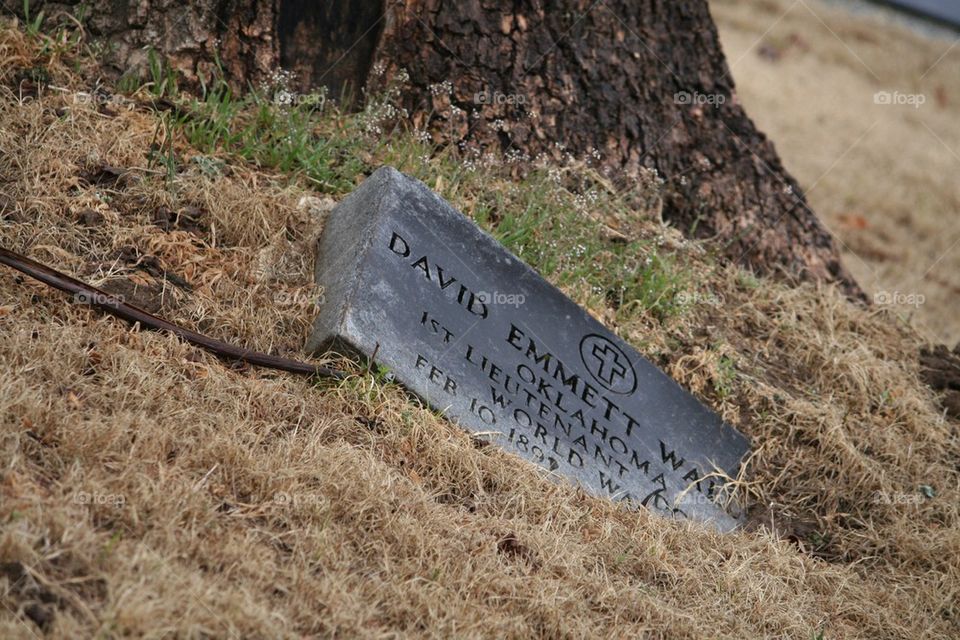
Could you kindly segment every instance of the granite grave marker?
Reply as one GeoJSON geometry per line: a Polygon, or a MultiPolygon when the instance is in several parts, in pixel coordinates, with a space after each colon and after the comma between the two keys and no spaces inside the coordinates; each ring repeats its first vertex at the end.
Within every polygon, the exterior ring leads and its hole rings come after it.
{"type": "Polygon", "coordinates": [[[400,382],[467,430],[499,434],[494,442],[597,494],[617,500],[630,500],[661,513],[707,521],[726,531],[737,522],[712,500],[723,481],[711,473],[718,470],[735,477],[749,445],[745,438],[642,356],[419,181],[384,166],[333,209],[319,242],[315,278],[326,296],[307,346],[311,352],[357,352],[388,367],[400,382]]]}

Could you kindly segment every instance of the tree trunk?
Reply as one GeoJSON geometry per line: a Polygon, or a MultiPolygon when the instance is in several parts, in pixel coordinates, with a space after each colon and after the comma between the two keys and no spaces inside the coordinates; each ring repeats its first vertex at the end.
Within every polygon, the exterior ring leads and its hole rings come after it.
{"type": "Polygon", "coordinates": [[[665,182],[664,217],[689,234],[720,237],[727,257],[761,272],[785,272],[797,277],[839,282],[848,294],[862,298],[862,293],[841,263],[833,238],[809,208],[796,180],[785,170],[771,142],[755,126],[741,107],[705,0],[513,0],[380,0],[376,2],[277,0],[207,0],[190,4],[168,0],[94,0],[88,24],[92,35],[113,43],[109,60],[117,73],[144,62],[146,44],[162,52],[189,83],[211,70],[216,58],[233,79],[244,84],[268,79],[278,68],[295,71],[302,90],[325,85],[334,97],[360,98],[363,90],[374,91],[403,70],[410,76],[402,99],[415,125],[442,134],[445,143],[536,156],[596,155],[620,185],[627,186],[643,168],[656,170],[665,182]]]}

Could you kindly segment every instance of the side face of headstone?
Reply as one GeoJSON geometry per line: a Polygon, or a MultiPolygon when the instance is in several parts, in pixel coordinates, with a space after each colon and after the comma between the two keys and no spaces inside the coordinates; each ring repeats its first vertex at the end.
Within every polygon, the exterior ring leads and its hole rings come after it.
{"type": "Polygon", "coordinates": [[[469,431],[500,434],[495,442],[596,494],[638,503],[658,512],[712,522],[720,529],[732,529],[737,522],[711,500],[723,482],[712,473],[718,470],[734,477],[749,446],[745,438],[633,349],[420,182],[385,166],[372,175],[331,213],[319,244],[315,280],[325,288],[325,301],[306,347],[312,352],[355,351],[388,367],[400,382],[469,431]]]}

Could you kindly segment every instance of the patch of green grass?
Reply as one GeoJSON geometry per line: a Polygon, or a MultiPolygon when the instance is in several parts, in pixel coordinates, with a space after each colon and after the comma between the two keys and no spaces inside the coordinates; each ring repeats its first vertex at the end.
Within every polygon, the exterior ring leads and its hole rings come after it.
{"type": "Polygon", "coordinates": [[[167,61],[159,56],[153,48],[148,49],[148,65],[150,76],[150,80],[147,85],[152,95],[157,98],[174,98],[179,94],[177,74],[167,61]]]}
{"type": "Polygon", "coordinates": [[[44,10],[33,13],[29,0],[24,0],[22,5],[23,17],[23,32],[37,44],[36,51],[42,59],[56,56],[73,59],[75,65],[84,53],[88,53],[82,45],[84,38],[84,30],[79,27],[87,17],[88,7],[82,3],[72,8],[72,16],[66,11],[56,12],[54,21],[48,20],[44,10]]]}
{"type": "Polygon", "coordinates": [[[750,290],[754,290],[759,288],[762,282],[753,274],[745,270],[740,270],[737,275],[737,283],[743,288],[750,290]]]}
{"type": "MultiPolygon", "coordinates": [[[[314,108],[280,103],[261,92],[253,91],[243,96],[237,95],[219,75],[204,83],[200,97],[191,97],[180,94],[175,72],[151,52],[149,62],[151,79],[145,86],[154,97],[172,99],[178,108],[172,126],[194,149],[209,156],[224,155],[307,180],[316,189],[330,193],[349,191],[355,184],[355,176],[363,172],[365,165],[359,158],[360,143],[349,118],[344,118],[335,135],[326,135],[318,126],[322,121],[328,128],[339,115],[333,114],[324,120],[314,108]]],[[[138,90],[133,79],[128,76],[123,87],[129,92],[138,90]]]]}
{"type": "Polygon", "coordinates": [[[538,271],[562,287],[588,289],[588,304],[595,307],[609,306],[628,316],[638,311],[649,312],[662,321],[680,311],[676,295],[685,287],[685,280],[673,257],[660,252],[654,240],[612,240],[604,232],[603,225],[589,216],[588,208],[600,209],[615,203],[602,201],[601,195],[586,208],[577,197],[557,184],[546,168],[532,172],[518,184],[513,193],[494,195],[495,206],[483,207],[477,216],[478,222],[492,231],[497,239],[538,271]],[[499,219],[490,219],[495,209],[499,219]]]}
{"type": "Polygon", "coordinates": [[[169,114],[163,112],[159,117],[148,154],[148,168],[162,167],[169,189],[173,191],[173,185],[175,181],[178,169],[178,162],[175,152],[173,141],[171,118],[169,114]]]}
{"type": "Polygon", "coordinates": [[[718,363],[718,375],[714,383],[717,392],[720,398],[723,399],[730,397],[733,393],[737,373],[733,359],[728,356],[721,356],[718,363]]]}
{"type": "Polygon", "coordinates": [[[23,0],[23,9],[26,34],[32,37],[36,37],[40,35],[45,15],[43,9],[35,15],[31,15],[30,4],[29,0],[23,0]]]}
{"type": "Polygon", "coordinates": [[[116,87],[118,93],[130,95],[135,92],[140,86],[140,81],[135,72],[127,71],[117,80],[116,87]]]}

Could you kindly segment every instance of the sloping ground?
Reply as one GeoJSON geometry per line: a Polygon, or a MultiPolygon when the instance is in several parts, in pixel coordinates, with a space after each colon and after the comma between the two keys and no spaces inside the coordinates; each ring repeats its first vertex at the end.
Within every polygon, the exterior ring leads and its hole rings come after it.
{"type": "Polygon", "coordinates": [[[936,37],[891,21],[888,11],[850,13],[841,9],[847,2],[833,2],[831,7],[816,0],[709,0],[741,101],[762,130],[774,141],[786,167],[797,177],[813,208],[838,239],[846,265],[877,303],[910,320],[927,338],[954,346],[960,339],[960,184],[955,178],[960,166],[960,33],[934,29],[936,37]]]}
{"type": "MultiPolygon", "coordinates": [[[[355,374],[340,385],[225,364],[168,336],[134,330],[3,268],[0,280],[0,636],[299,637],[303,635],[485,637],[786,637],[945,638],[959,635],[960,538],[957,423],[943,419],[936,396],[917,379],[918,336],[885,310],[854,307],[832,289],[790,288],[712,262],[709,244],[688,244],[656,221],[655,180],[630,203],[616,197],[583,165],[537,169],[520,181],[511,178],[511,162],[435,153],[413,134],[383,132],[375,114],[320,116],[309,133],[310,149],[335,148],[328,160],[295,172],[259,170],[241,158],[253,148],[234,140],[215,153],[199,152],[170,112],[151,109],[148,90],[91,101],[75,91],[91,88],[59,40],[0,29],[0,184],[3,190],[2,245],[113,290],[188,327],[271,353],[299,358],[317,294],[309,287],[312,241],[330,204],[308,187],[341,197],[361,175],[386,161],[416,175],[477,220],[752,438],[755,452],[741,490],[754,511],[748,530],[727,536],[614,505],[545,479],[534,467],[464,434],[375,373],[345,362],[355,374]]],[[[277,106],[236,115],[260,132],[277,106]]]]}

